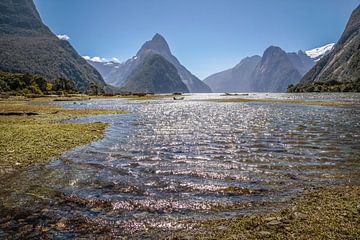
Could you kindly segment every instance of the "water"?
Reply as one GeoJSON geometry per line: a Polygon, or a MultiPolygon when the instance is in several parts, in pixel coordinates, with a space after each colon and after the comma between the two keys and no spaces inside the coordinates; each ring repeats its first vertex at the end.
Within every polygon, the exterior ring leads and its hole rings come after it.
{"type": "Polygon", "coordinates": [[[168,231],[188,227],[183,221],[192,220],[227,218],[242,214],[250,214],[277,209],[283,202],[309,188],[348,182],[358,183],[360,166],[360,107],[360,94],[252,94],[245,97],[254,98],[350,101],[358,105],[353,107],[333,107],[262,103],[226,103],[202,101],[208,99],[223,98],[217,94],[195,94],[183,101],[161,100],[153,101],[93,100],[76,104],[71,102],[57,103],[70,108],[90,108],[127,109],[129,114],[122,115],[106,115],[73,120],[79,122],[107,122],[111,124],[104,139],[66,153],[59,159],[55,159],[49,164],[35,167],[2,179],[0,202],[3,206],[0,210],[0,215],[7,216],[0,224],[5,229],[0,231],[0,238],[30,223],[38,226],[30,232],[38,236],[49,234],[61,239],[83,236],[115,236],[135,234],[142,234],[150,228],[168,231]]]}

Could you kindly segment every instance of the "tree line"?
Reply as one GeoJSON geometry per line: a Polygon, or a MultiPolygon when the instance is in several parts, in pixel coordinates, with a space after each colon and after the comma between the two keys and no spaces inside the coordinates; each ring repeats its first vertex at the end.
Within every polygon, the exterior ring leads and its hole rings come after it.
{"type": "MultiPolygon", "coordinates": [[[[24,74],[20,73],[16,73],[0,72],[0,93],[7,93],[11,95],[55,95],[80,93],[73,81],[63,78],[58,78],[52,81],[49,81],[39,76],[27,73],[24,74]]],[[[102,88],[95,83],[91,83],[88,89],[85,93],[91,95],[95,95],[102,94],[103,92],[102,88]]]]}

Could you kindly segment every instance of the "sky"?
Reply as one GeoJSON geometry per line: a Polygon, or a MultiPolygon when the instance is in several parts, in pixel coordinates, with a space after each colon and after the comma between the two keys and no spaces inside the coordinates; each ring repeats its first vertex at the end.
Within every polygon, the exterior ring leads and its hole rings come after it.
{"type": "Polygon", "coordinates": [[[115,58],[122,62],[135,55],[144,42],[152,38],[154,34],[159,33],[165,37],[173,53],[186,68],[202,79],[212,74],[232,67],[245,57],[263,53],[266,48],[272,45],[280,47],[288,52],[303,50],[307,50],[337,41],[341,35],[344,29],[352,11],[360,4],[360,0],[74,0],[34,0],[44,22],[56,34],[68,39],[81,56],[100,57],[110,59],[115,58]]]}

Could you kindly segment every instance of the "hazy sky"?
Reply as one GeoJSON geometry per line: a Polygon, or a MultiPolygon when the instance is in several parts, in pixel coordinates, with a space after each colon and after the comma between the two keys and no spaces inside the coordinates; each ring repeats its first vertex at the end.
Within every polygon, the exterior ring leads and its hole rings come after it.
{"type": "Polygon", "coordinates": [[[257,54],[261,55],[268,46],[273,45],[279,46],[287,51],[307,50],[332,42],[336,42],[340,36],[352,11],[360,2],[359,0],[34,0],[44,21],[54,33],[68,35],[72,44],[81,55],[96,56],[111,58],[115,57],[123,61],[133,56],[145,41],[151,39],[154,34],[158,32],[166,38],[174,55],[193,73],[202,79],[213,73],[229,68],[235,65],[244,57],[257,54]]]}

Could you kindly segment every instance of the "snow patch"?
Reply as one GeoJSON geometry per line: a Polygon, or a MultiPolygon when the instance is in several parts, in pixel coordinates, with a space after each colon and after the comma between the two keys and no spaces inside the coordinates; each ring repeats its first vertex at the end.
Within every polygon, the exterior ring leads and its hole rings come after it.
{"type": "Polygon", "coordinates": [[[305,52],[308,56],[316,61],[318,61],[327,54],[333,49],[335,44],[333,43],[331,43],[324,46],[309,50],[305,52]]]}

